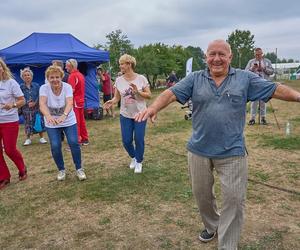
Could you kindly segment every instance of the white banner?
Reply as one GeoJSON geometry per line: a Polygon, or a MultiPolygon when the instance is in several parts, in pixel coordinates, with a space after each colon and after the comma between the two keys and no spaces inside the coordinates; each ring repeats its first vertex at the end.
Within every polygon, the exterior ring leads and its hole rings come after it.
{"type": "Polygon", "coordinates": [[[186,63],[186,76],[192,72],[192,67],[193,57],[192,57],[188,59],[186,63]]]}

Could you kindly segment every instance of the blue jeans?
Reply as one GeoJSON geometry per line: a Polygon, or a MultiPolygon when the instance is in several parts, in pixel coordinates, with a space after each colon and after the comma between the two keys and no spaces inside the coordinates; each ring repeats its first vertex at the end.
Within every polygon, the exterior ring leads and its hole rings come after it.
{"type": "Polygon", "coordinates": [[[77,128],[77,124],[74,124],[74,125],[66,127],[56,128],[50,128],[46,127],[46,130],[50,141],[51,147],[51,152],[55,162],[59,170],[63,170],[65,169],[62,151],[61,142],[61,136],[62,130],[66,136],[71,152],[74,164],[75,164],[76,170],[80,169],[81,167],[81,151],[80,146],[78,142],[77,128]]]}
{"type": "Polygon", "coordinates": [[[141,163],[143,160],[144,150],[145,146],[144,145],[144,141],[146,125],[146,121],[141,122],[137,122],[133,119],[127,118],[121,115],[120,116],[121,132],[123,145],[126,150],[131,158],[135,157],[138,163],[141,163]],[[135,148],[133,144],[133,137],[134,135],[135,146],[135,148]]]}

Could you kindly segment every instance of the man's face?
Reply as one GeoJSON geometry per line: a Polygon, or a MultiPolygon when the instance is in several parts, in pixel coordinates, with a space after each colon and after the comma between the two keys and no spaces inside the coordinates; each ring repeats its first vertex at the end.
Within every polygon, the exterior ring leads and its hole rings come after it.
{"type": "Polygon", "coordinates": [[[65,67],[67,72],[70,73],[71,73],[72,69],[72,65],[70,63],[66,63],[66,66],[65,67]]]}
{"type": "Polygon", "coordinates": [[[257,60],[261,60],[263,56],[263,51],[261,50],[256,50],[255,53],[255,57],[257,60]]]}
{"type": "Polygon", "coordinates": [[[232,58],[232,54],[231,54],[229,45],[225,42],[221,41],[215,41],[210,44],[207,50],[206,55],[206,60],[211,76],[216,77],[226,76],[228,74],[229,66],[231,62],[232,58]]]}

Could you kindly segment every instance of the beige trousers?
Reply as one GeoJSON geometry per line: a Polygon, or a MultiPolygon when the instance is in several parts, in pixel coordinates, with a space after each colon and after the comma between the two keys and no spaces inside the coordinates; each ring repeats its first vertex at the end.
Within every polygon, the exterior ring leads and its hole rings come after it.
{"type": "Polygon", "coordinates": [[[198,206],[203,223],[208,232],[211,233],[217,231],[218,233],[218,250],[233,250],[237,249],[238,244],[240,237],[244,216],[244,210],[247,186],[247,156],[238,156],[221,159],[212,159],[204,157],[188,152],[188,163],[190,176],[192,184],[192,190],[198,206]],[[214,168],[219,178],[221,186],[222,204],[220,213],[218,213],[214,191],[214,177],[213,172],[214,168]]]}

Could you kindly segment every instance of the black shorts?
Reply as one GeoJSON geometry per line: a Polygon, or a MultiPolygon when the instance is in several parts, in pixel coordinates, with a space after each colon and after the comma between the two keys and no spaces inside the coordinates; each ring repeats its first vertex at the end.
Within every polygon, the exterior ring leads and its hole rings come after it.
{"type": "Polygon", "coordinates": [[[112,95],[103,95],[103,99],[104,103],[107,102],[107,101],[112,99],[112,95]]]}

